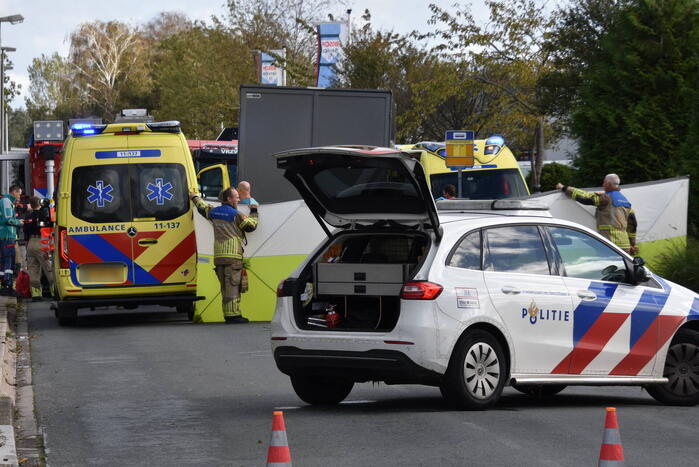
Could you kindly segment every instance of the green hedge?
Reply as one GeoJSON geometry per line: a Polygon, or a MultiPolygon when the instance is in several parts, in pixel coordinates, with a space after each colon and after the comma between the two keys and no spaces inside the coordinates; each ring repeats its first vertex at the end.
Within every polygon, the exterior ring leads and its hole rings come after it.
{"type": "Polygon", "coordinates": [[[679,244],[670,246],[665,252],[661,253],[654,262],[654,271],[664,278],[688,288],[694,291],[699,291],[699,239],[692,237],[687,237],[687,248],[679,244]]]}
{"type": "MultiPolygon", "coordinates": [[[[560,182],[565,185],[574,185],[574,180],[576,173],[575,169],[566,165],[555,163],[543,165],[541,177],[541,191],[543,192],[553,190],[555,189],[555,185],[560,182]]],[[[532,190],[531,172],[527,178],[528,185],[532,190]]]]}

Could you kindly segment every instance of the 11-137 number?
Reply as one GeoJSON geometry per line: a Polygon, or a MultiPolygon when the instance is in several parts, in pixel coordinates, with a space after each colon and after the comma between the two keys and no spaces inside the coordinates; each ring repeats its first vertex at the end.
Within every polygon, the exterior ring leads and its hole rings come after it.
{"type": "Polygon", "coordinates": [[[180,226],[180,222],[160,222],[154,224],[156,229],[175,229],[179,227],[180,226]]]}

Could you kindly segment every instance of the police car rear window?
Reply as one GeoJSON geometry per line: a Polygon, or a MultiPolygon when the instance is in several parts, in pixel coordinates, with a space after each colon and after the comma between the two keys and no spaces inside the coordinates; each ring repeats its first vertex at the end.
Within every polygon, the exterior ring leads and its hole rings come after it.
{"type": "Polygon", "coordinates": [[[187,212],[189,206],[185,171],[181,164],[124,164],[85,166],[74,169],[72,177],[71,212],[77,218],[87,222],[97,223],[128,222],[135,218],[152,218],[156,220],[167,220],[175,218],[187,212]]]}
{"type": "Polygon", "coordinates": [[[323,202],[332,212],[341,213],[355,213],[360,205],[363,212],[372,213],[376,212],[417,213],[424,212],[424,202],[422,202],[412,181],[406,173],[387,167],[333,167],[321,169],[312,175],[311,182],[314,186],[313,191],[319,194],[323,202]]]}

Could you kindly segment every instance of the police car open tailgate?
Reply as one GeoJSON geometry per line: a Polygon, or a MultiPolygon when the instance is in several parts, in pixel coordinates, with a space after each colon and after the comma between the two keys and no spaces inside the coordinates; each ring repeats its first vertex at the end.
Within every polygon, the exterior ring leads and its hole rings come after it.
{"type": "Polygon", "coordinates": [[[407,154],[387,148],[321,147],[291,150],[276,154],[278,168],[285,170],[284,175],[297,189],[324,229],[326,228],[321,219],[331,226],[347,228],[356,225],[394,226],[431,228],[441,238],[436,207],[431,195],[422,166],[407,154]]]}

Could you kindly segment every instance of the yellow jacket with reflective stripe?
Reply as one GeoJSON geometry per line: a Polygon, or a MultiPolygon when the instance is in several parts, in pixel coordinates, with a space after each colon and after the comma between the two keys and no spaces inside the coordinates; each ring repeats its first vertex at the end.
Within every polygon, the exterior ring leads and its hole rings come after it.
{"type": "Polygon", "coordinates": [[[612,201],[611,197],[606,193],[587,192],[583,190],[573,187],[564,187],[564,192],[572,199],[582,204],[596,206],[596,220],[598,232],[621,248],[627,250],[636,245],[636,238],[637,222],[634,211],[630,208],[622,206],[615,206],[612,201]]]}
{"type": "Polygon", "coordinates": [[[199,212],[212,222],[214,233],[214,264],[234,264],[242,261],[244,252],[245,232],[251,232],[255,230],[258,224],[258,215],[256,210],[252,210],[250,216],[246,216],[239,212],[231,205],[225,203],[220,206],[213,207],[198,197],[194,197],[193,201],[199,212]]]}

